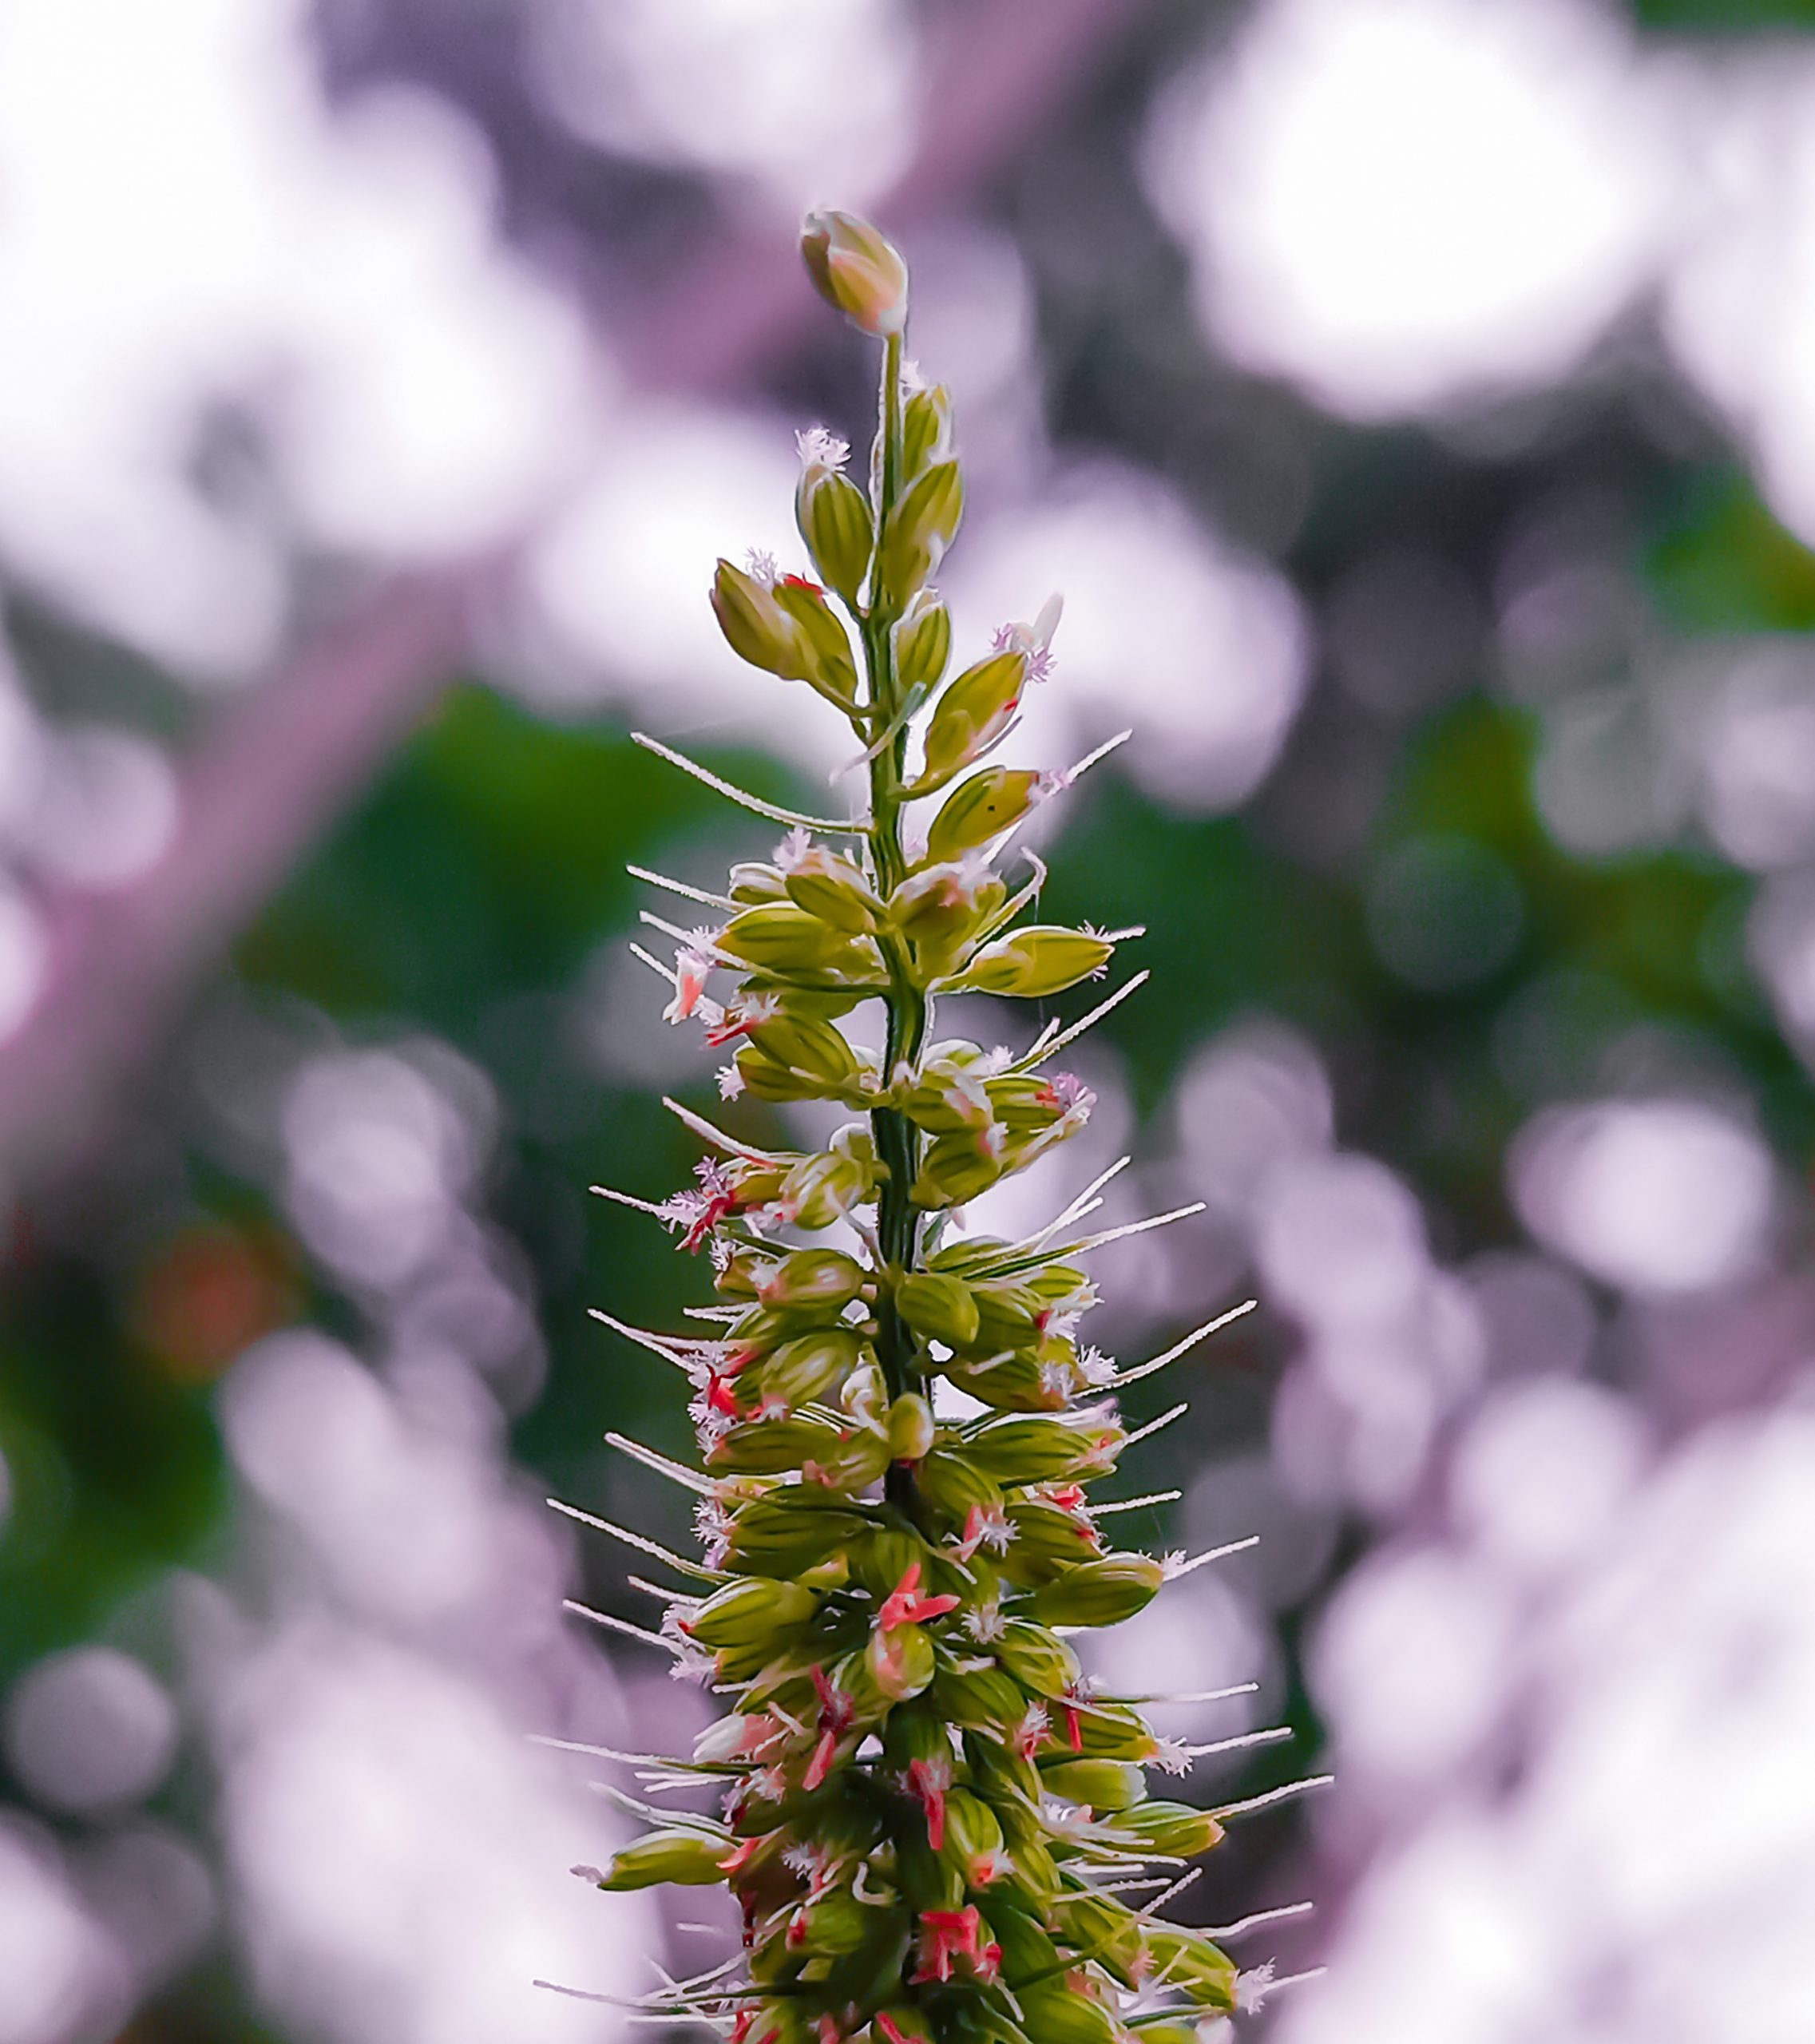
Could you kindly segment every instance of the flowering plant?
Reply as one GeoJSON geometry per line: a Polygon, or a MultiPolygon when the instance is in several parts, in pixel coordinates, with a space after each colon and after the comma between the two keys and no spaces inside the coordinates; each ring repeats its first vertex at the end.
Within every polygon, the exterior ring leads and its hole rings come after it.
{"type": "Polygon", "coordinates": [[[1148,1796],[1146,1773],[1274,1733],[1195,1747],[1155,1737],[1140,1707],[1163,1698],[1103,1694],[1086,1681],[1068,1634],[1129,1618],[1190,1563],[1114,1549],[1100,1521],[1157,1497],[1092,1504],[1087,1492],[1146,1431],[1125,1431],[1112,1394],[1175,1361],[1222,1323],[1214,1320],[1151,1362],[1122,1371],[1076,1336],[1096,1297],[1084,1259],[1127,1229],[1083,1232],[1108,1172],[1035,1235],[1018,1242],[955,1232],[958,1210],[1082,1127],[1093,1096],[1052,1060],[1146,976],[1017,1055],[932,1033],[935,998],[950,992],[1044,999],[1104,973],[1127,932],[1026,923],[1044,871],[1013,889],[999,866],[1023,820],[1072,776],[987,763],[1051,663],[1057,599],[948,681],[952,625],[932,581],[964,506],[948,396],[903,364],[908,276],[898,253],[866,222],[810,216],[802,248],[820,292],[883,346],[879,420],[867,491],[846,477],[847,446],[821,428],[801,435],[797,520],[817,578],[720,561],[711,597],[729,644],[753,666],[811,687],[850,722],[868,774],[868,813],[852,821],[804,815],[759,802],[652,740],[651,749],[790,830],[771,862],[735,866],[723,896],[640,874],[711,910],[711,926],[685,930],[648,916],[676,941],[668,1013],[727,1052],[723,1097],[839,1103],[853,1117],[814,1153],[760,1149],[675,1106],[714,1152],[692,1187],[649,1210],[711,1255],[720,1305],[696,1310],[712,1332],[692,1338],[608,1325],[680,1367],[692,1383],[701,1468],[684,1467],[616,1435],[614,1444],[695,1493],[705,1558],[693,1562],[603,1519],[588,1522],[660,1560],[698,1594],[672,1593],[660,1634],[589,1614],[661,1646],[731,1704],[686,1759],[613,1753],[664,1790],[708,1782],[723,1792],[711,1816],[637,1804],[656,1826],[588,1876],[605,1889],[724,1883],[742,1911],[738,1957],[635,2006],[717,2022],[736,2043],[1192,2044],[1202,2021],[1257,2002],[1270,1971],[1242,1974],[1210,1935],[1161,1919],[1176,1869],[1219,1842],[1232,1814],[1148,1796]],[[840,1022],[869,1002],[886,1017],[879,1055],[850,1040],[840,1022]],[[798,1242],[844,1223],[843,1246],[798,1242]],[[924,834],[909,838],[907,811],[925,803],[924,834]]]}

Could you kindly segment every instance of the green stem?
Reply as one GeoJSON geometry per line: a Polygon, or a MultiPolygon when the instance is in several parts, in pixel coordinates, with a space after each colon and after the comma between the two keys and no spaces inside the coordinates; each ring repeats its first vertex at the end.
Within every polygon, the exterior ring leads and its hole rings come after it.
{"type": "MultiPolygon", "coordinates": [[[[919,1132],[900,1110],[875,1109],[871,1122],[878,1155],[888,1172],[879,1197],[878,1236],[886,1265],[899,1273],[914,1268],[918,1254],[920,1216],[909,1196],[919,1162],[919,1132]]],[[[906,874],[906,860],[901,835],[902,790],[908,734],[903,730],[879,752],[870,765],[871,846],[878,889],[886,897],[906,874]]],[[[885,1076],[918,1060],[930,1012],[925,993],[914,982],[904,945],[886,938],[882,947],[890,976],[885,1076]]],[[[900,494],[902,458],[901,339],[897,335],[886,339],[879,406],[882,454],[877,512],[878,533],[884,530],[900,494]]],[[[886,725],[900,709],[891,627],[895,620],[892,598],[878,577],[863,630],[870,710],[878,725],[886,725]]],[[[878,1310],[878,1355],[891,1398],[919,1385],[912,1334],[894,1309],[892,1292],[886,1290],[878,1310]]],[[[886,1489],[891,1501],[910,1509],[913,1487],[907,1470],[890,1471],[886,1489]]]]}

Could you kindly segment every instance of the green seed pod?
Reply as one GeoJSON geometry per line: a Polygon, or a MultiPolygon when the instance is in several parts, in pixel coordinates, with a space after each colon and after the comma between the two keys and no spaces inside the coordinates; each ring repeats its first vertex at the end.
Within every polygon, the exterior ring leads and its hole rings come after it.
{"type": "Polygon", "coordinates": [[[945,460],[925,469],[909,485],[885,525],[878,558],[881,583],[894,610],[901,611],[935,572],[962,518],[965,489],[957,463],[945,460]]]}
{"type": "Polygon", "coordinates": [[[854,861],[816,845],[792,865],[785,878],[786,893],[796,904],[842,932],[858,935],[868,934],[884,913],[884,905],[854,861]]]}
{"type": "Polygon", "coordinates": [[[932,861],[949,861],[1002,834],[1030,813],[1051,786],[1052,777],[1034,770],[991,767],[967,778],[945,799],[928,831],[926,856],[932,861]]]}
{"type": "Polygon", "coordinates": [[[616,1891],[640,1889],[662,1883],[689,1886],[715,1885],[726,1880],[723,1863],[731,1848],[726,1839],[690,1830],[669,1829],[650,1832],[616,1852],[596,1884],[603,1889],[616,1891]]]}
{"type": "Polygon", "coordinates": [[[891,629],[899,683],[904,690],[927,689],[937,685],[944,675],[950,655],[952,630],[949,610],[931,589],[923,588],[916,594],[902,616],[891,629]]]}
{"type": "Polygon", "coordinates": [[[767,1642],[782,1633],[805,1623],[813,1617],[819,1601],[812,1591],[796,1584],[756,1579],[727,1583],[683,1622],[683,1628],[699,1645],[712,1649],[735,1648],[767,1642]]]}
{"type": "Polygon", "coordinates": [[[1165,1578],[1160,1563],[1143,1555],[1116,1554],[1085,1563],[1031,1594],[1026,1609],[1028,1615],[1044,1623],[1107,1627],[1130,1618],[1151,1601],[1165,1578]]]}
{"type": "Polygon", "coordinates": [[[944,690],[929,723],[923,743],[923,770],[910,791],[916,795],[933,793],[982,753],[1006,728],[1014,715],[1027,680],[1028,661],[1025,653],[1009,651],[993,654],[961,672],[944,690]]]}
{"type": "Polygon", "coordinates": [[[868,1278],[865,1268],[847,1254],[828,1249],[811,1248],[795,1251],[771,1263],[754,1278],[754,1292],[767,1307],[779,1309],[810,1305],[838,1312],[858,1296],[868,1278]]]}
{"type": "Polygon", "coordinates": [[[874,548],[874,525],[870,504],[862,492],[838,468],[814,461],[805,465],[795,493],[796,523],[819,573],[848,604],[854,605],[870,566],[874,548]]]}
{"type": "Polygon", "coordinates": [[[951,990],[981,991],[1021,998],[1042,998],[1057,993],[1103,970],[1113,954],[1114,946],[1108,940],[1063,927],[1029,925],[982,948],[949,983],[951,990]]]}
{"type": "Polygon", "coordinates": [[[1238,1969],[1232,1960],[1199,1931],[1157,1922],[1147,1924],[1143,1935],[1151,1971],[1163,1973],[1168,1984],[1179,1990],[1196,2006],[1227,2014],[1236,2007],[1235,1984],[1238,1969]]]}
{"type": "Polygon", "coordinates": [[[925,1339],[939,1341],[955,1349],[963,1349],[975,1340],[978,1329],[978,1309],[970,1289],[953,1277],[922,1271],[906,1275],[898,1285],[894,1293],[898,1312],[911,1329],[925,1339]]]}
{"type": "Polygon", "coordinates": [[[1145,1793],[1145,1779],[1141,1769],[1134,1765],[1098,1760],[1065,1759],[1040,1768],[1044,1784],[1053,1794],[1097,1811],[1118,1812],[1137,1803],[1145,1793]]]}

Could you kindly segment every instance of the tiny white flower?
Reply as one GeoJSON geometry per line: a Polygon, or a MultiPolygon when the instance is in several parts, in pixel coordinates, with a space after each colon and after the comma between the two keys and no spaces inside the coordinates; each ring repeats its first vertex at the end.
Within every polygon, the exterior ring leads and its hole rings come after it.
{"type": "Polygon", "coordinates": [[[979,1645],[992,1644],[1003,1637],[1006,1623],[998,1601],[992,1600],[979,1605],[967,1612],[963,1621],[964,1630],[979,1645]]]}
{"type": "Polygon", "coordinates": [[[1170,1580],[1184,1566],[1187,1558],[1183,1550],[1174,1550],[1165,1552],[1159,1558],[1164,1577],[1170,1580]]]}
{"type": "Polygon", "coordinates": [[[739,1098],[745,1090],[746,1083],[743,1075],[735,1064],[730,1064],[719,1069],[716,1075],[719,1094],[722,1100],[730,1101],[739,1098]]]}
{"type": "Polygon", "coordinates": [[[780,573],[775,556],[770,550],[754,548],[747,550],[745,559],[746,569],[751,579],[766,588],[772,588],[780,573]]]}
{"type": "Polygon", "coordinates": [[[1156,1749],[1151,1764],[1169,1776],[1182,1776],[1189,1772],[1191,1763],[1190,1756],[1183,1741],[1169,1738],[1161,1738],[1155,1741],[1156,1749]]]}
{"type": "Polygon", "coordinates": [[[773,855],[774,863],[784,873],[792,872],[813,848],[811,834],[805,826],[796,825],[775,847],[773,855]]]}
{"type": "Polygon", "coordinates": [[[849,442],[819,425],[795,434],[797,450],[804,469],[821,468],[836,472],[842,470],[850,453],[849,442]]]}
{"type": "Polygon", "coordinates": [[[1242,2013],[1255,2013],[1261,2009],[1275,1983],[1275,1963],[1269,1960],[1254,1968],[1238,1974],[1234,1984],[1235,2005],[1242,2013]]]}
{"type": "Polygon", "coordinates": [[[1079,1361],[1079,1367],[1086,1384],[1093,1388],[1100,1388],[1112,1381],[1117,1373],[1117,1365],[1114,1359],[1105,1355],[1094,1346],[1084,1349],[1079,1361]]]}

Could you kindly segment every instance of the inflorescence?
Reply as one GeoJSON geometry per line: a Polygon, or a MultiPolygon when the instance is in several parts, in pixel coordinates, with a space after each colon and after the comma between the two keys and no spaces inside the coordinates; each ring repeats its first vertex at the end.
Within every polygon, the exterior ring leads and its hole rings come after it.
{"type": "Polygon", "coordinates": [[[1116,1549],[1103,1522],[1177,1494],[1096,1503],[1088,1491],[1151,1428],[1126,1430],[1114,1394],[1179,1358],[1233,1313],[1126,1371],[1078,1338],[1096,1295],[1084,1259],[1129,1228],[1085,1231],[1109,1172],[1027,1240],[958,1235],[954,1215],[1084,1126],[1093,1095],[1052,1060],[1145,978],[1134,977],[1071,1028],[1048,1027],[1022,1055],[931,1034],[934,996],[963,992],[1040,1000],[1104,974],[1127,932],[1024,923],[1044,875],[1032,854],[1018,889],[998,869],[1020,825],[1071,775],[984,763],[1015,726],[1023,690],[1051,671],[1057,599],[949,681],[952,624],[932,581],[964,505],[947,391],[903,372],[908,277],[898,253],[866,222],[823,212],[807,219],[802,252],[821,295],[883,345],[880,417],[867,490],[847,477],[848,444],[820,426],[800,434],[797,518],[817,580],[760,557],[719,564],[711,598],[729,644],[756,668],[810,686],[850,722],[868,776],[867,814],[845,822],[766,805],[652,740],[649,748],[789,830],[770,862],[735,866],[721,896],[640,872],[706,914],[698,927],[644,917],[676,945],[673,965],[639,949],[673,989],[666,1016],[725,1053],[722,1096],[838,1103],[852,1117],[814,1154],[759,1149],[671,1104],[711,1148],[693,1184],[648,1210],[711,1258],[719,1300],[692,1338],[607,1324],[679,1367],[692,1385],[698,1468],[612,1435],[614,1444],[696,1494],[703,1561],[577,1511],[694,1586],[671,1592],[660,1633],[585,1614],[657,1645],[731,1704],[686,1759],[612,1752],[656,1792],[711,1784],[723,1797],[710,1816],[635,1802],[656,1827],[588,1876],[605,1889],[725,1884],[742,1912],[742,1949],[731,1960],[626,2006],[716,2026],[735,2044],[1195,2044],[1205,2021],[1255,2006],[1278,1985],[1266,1965],[1243,1973],[1212,1935],[1159,1915],[1231,1817],[1309,1784],[1213,1811],[1149,1796],[1147,1777],[1276,1733],[1195,1746],[1155,1737],[1139,1706],[1172,1699],[1106,1695],[1088,1681],[1066,1634],[1131,1618],[1191,1562],[1116,1549]],[[839,1023],[866,1002],[887,1018],[880,1055],[853,1044],[839,1023]],[[909,806],[937,802],[917,838],[904,828],[909,806]],[[842,1222],[847,1248],[797,1242],[842,1222]],[[938,1380],[975,1401],[934,1400],[938,1380]]]}

